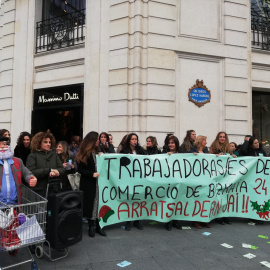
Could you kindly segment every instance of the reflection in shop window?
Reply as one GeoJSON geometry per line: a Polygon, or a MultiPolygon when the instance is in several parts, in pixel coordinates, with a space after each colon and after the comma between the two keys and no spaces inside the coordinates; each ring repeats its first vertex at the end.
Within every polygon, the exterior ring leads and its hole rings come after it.
{"type": "Polygon", "coordinates": [[[85,24],[85,8],[86,0],[43,0],[43,4],[42,15],[43,20],[36,23],[36,53],[58,49],[72,46],[77,45],[84,43],[85,36],[84,32],[85,24]]]}
{"type": "Polygon", "coordinates": [[[85,12],[86,0],[43,0],[43,9],[42,20],[45,20],[68,14],[75,12],[85,12]]]}

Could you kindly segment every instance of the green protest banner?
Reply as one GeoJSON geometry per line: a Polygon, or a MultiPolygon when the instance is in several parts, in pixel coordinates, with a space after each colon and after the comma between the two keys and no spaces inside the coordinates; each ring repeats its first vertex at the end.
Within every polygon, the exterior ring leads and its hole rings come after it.
{"type": "Polygon", "coordinates": [[[184,220],[208,222],[215,218],[224,217],[237,217],[268,220],[270,208],[270,198],[268,194],[270,190],[270,158],[260,157],[243,157],[221,156],[200,154],[196,155],[192,154],[165,154],[149,156],[113,154],[104,154],[97,158],[97,169],[100,174],[98,179],[99,187],[99,217],[101,227],[120,222],[135,220],[153,220],[163,222],[167,222],[171,220],[184,220]]]}

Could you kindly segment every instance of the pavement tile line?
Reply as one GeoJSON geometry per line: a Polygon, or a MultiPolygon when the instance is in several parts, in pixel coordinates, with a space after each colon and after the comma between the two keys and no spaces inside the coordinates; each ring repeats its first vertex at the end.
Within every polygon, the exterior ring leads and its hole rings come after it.
{"type": "MultiPolygon", "coordinates": [[[[154,226],[143,220],[144,230],[140,231],[133,227],[129,233],[120,228],[124,223],[118,224],[105,228],[108,237],[103,237],[97,234],[94,238],[89,238],[85,227],[83,231],[83,240],[79,243],[71,247],[68,257],[53,263],[44,258],[36,261],[40,270],[75,270],[79,269],[88,270],[102,270],[121,269],[117,264],[126,260],[132,263],[125,268],[131,270],[210,270],[231,270],[242,269],[249,270],[258,269],[263,266],[267,269],[269,265],[270,243],[267,239],[259,237],[257,235],[268,236],[270,223],[265,222],[264,225],[249,226],[246,219],[232,218],[233,223],[230,227],[226,225],[222,226],[213,222],[208,232],[212,234],[207,237],[202,235],[202,231],[196,229],[191,226],[191,222],[183,222],[182,225],[192,228],[185,230],[177,230],[173,228],[170,232],[166,231],[163,223],[159,223],[154,226]],[[252,250],[251,253],[246,252],[247,248],[243,247],[244,242],[252,250]],[[243,256],[249,254],[251,254],[257,257],[250,258],[243,256]],[[222,243],[234,247],[232,248],[227,248],[221,245],[222,243]]],[[[30,264],[20,267],[15,270],[30,270],[30,264]]],[[[7,255],[6,252],[0,252],[0,268],[2,261],[2,255],[7,255]]]]}

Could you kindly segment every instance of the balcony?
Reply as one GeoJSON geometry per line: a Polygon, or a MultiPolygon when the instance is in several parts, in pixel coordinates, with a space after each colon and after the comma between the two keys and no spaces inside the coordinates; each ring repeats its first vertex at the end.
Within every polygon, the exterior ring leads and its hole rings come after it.
{"type": "Polygon", "coordinates": [[[39,53],[58,49],[77,45],[81,44],[85,42],[85,10],[82,10],[67,14],[63,16],[57,17],[43,21],[37,22],[36,27],[36,53],[39,53]]]}
{"type": "Polygon", "coordinates": [[[270,50],[270,21],[259,16],[252,16],[251,22],[252,40],[252,48],[255,48],[263,50],[270,50]]]}

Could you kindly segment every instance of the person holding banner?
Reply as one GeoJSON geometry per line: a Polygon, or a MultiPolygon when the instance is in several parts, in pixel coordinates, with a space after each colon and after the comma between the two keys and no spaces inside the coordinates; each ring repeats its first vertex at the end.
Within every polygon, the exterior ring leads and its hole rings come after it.
{"type": "Polygon", "coordinates": [[[149,155],[160,154],[161,152],[161,151],[158,146],[156,137],[152,136],[148,136],[146,139],[146,147],[144,147],[144,151],[145,150],[147,155],[149,155]]]}
{"type": "Polygon", "coordinates": [[[168,144],[169,142],[170,137],[175,136],[171,133],[170,133],[166,135],[164,142],[162,153],[166,153],[169,152],[168,144]]]}
{"type": "MultiPolygon", "coordinates": [[[[228,155],[226,154],[232,155],[235,157],[232,152],[227,134],[224,132],[222,131],[218,133],[215,139],[212,143],[210,147],[210,152],[211,154],[222,155],[228,155]]],[[[217,218],[216,221],[218,223],[221,225],[225,225],[225,223],[232,225],[229,219],[230,218],[225,217],[223,218],[217,218]]]]}
{"type": "MultiPolygon", "coordinates": [[[[251,156],[258,157],[262,156],[266,157],[267,155],[262,146],[259,142],[255,137],[251,136],[252,137],[246,137],[245,140],[244,144],[242,146],[241,150],[241,154],[244,156],[251,156]]],[[[249,222],[252,222],[256,224],[263,224],[263,221],[259,220],[250,219],[249,222]]]]}
{"type": "Polygon", "coordinates": [[[266,153],[259,142],[256,138],[252,136],[253,137],[248,138],[248,140],[246,140],[242,146],[241,151],[242,149],[242,155],[245,156],[265,156],[266,158],[267,154],[266,153]]]}
{"type": "Polygon", "coordinates": [[[194,145],[194,144],[196,137],[196,132],[193,130],[187,130],[186,135],[183,141],[183,142],[180,147],[180,153],[189,153],[189,152],[194,145]]]}
{"type": "Polygon", "coordinates": [[[220,155],[224,155],[228,154],[232,155],[232,152],[230,146],[228,137],[226,133],[222,131],[218,133],[215,139],[212,143],[210,147],[210,153],[213,154],[220,155]]]}
{"type": "Polygon", "coordinates": [[[99,151],[99,138],[97,132],[92,131],[87,134],[83,140],[81,144],[76,157],[76,161],[78,165],[78,171],[81,175],[80,182],[80,188],[83,192],[83,216],[87,218],[89,226],[88,234],[91,238],[95,237],[95,232],[98,232],[101,236],[106,236],[105,230],[101,229],[98,220],[98,200],[99,202],[98,181],[99,173],[97,173],[96,160],[96,156],[99,151]]]}
{"type": "MultiPolygon", "coordinates": [[[[199,153],[204,154],[208,154],[209,152],[207,146],[206,148],[207,140],[206,142],[207,138],[208,137],[200,135],[196,137],[193,148],[190,151],[190,153],[193,153],[197,155],[199,153]]],[[[193,226],[197,228],[197,229],[201,229],[202,228],[201,224],[208,228],[212,228],[211,227],[209,223],[204,223],[203,221],[200,225],[200,222],[193,222],[193,226]]]]}
{"type": "MultiPolygon", "coordinates": [[[[138,136],[136,133],[130,133],[127,137],[122,149],[120,152],[120,153],[125,154],[130,154],[145,155],[145,153],[144,149],[140,146],[138,136]]],[[[136,221],[134,221],[133,225],[140,230],[143,230],[143,227],[137,219],[136,221]]],[[[125,226],[125,230],[128,231],[130,231],[131,227],[131,222],[129,221],[127,221],[125,226]]]]}
{"type": "MultiPolygon", "coordinates": [[[[175,136],[171,136],[169,137],[168,146],[168,155],[175,154],[175,153],[179,153],[180,151],[179,145],[179,141],[177,137],[175,136]]],[[[167,231],[171,231],[172,230],[172,226],[176,227],[178,229],[182,229],[182,227],[178,221],[177,220],[173,220],[173,221],[168,222],[165,224],[165,228],[167,231]]],[[[165,150],[161,153],[166,153],[166,150],[165,150]]]]}

